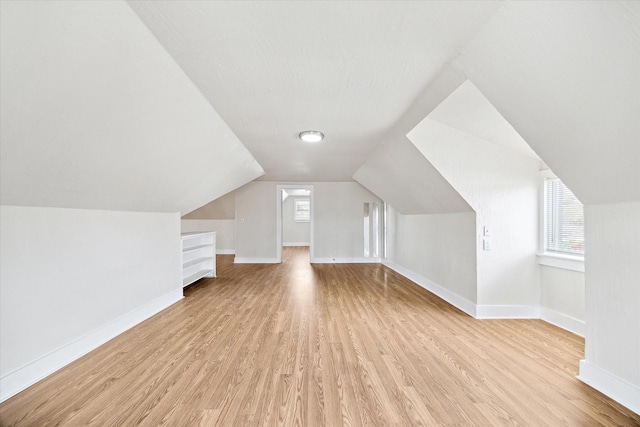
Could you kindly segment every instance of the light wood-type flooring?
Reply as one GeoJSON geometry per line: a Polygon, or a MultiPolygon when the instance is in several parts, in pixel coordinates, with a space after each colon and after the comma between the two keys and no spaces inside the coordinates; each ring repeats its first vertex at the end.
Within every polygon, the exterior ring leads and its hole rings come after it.
{"type": "Polygon", "coordinates": [[[583,356],[584,339],[538,320],[475,320],[384,266],[373,264],[309,265],[306,248],[286,248],[282,265],[234,265],[232,256],[218,256],[218,278],[202,280],[186,290],[184,299],[0,405],[1,426],[124,426],[143,425],[194,426],[198,425],[247,426],[257,425],[312,426],[370,425],[387,426],[487,426],[510,425],[535,426],[640,425],[640,417],[576,379],[579,361],[583,356]]]}

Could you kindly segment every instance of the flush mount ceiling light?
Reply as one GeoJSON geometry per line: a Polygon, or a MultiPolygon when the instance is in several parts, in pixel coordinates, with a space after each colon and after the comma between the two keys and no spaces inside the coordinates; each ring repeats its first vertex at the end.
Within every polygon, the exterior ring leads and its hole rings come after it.
{"type": "Polygon", "coordinates": [[[310,143],[316,143],[322,141],[324,137],[324,135],[322,132],[313,130],[308,130],[300,133],[299,136],[300,140],[310,143]]]}

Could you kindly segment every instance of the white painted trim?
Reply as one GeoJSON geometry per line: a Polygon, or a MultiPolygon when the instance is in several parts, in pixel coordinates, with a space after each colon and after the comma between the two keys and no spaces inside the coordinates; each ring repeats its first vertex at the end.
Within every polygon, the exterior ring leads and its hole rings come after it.
{"type": "Polygon", "coordinates": [[[584,337],[585,331],[585,322],[562,313],[544,307],[540,307],[540,319],[577,335],[584,337]]]}
{"type": "Polygon", "coordinates": [[[547,253],[537,254],[538,264],[541,265],[565,269],[573,271],[585,272],[584,259],[583,257],[579,257],[567,255],[563,255],[547,253]]]}
{"type": "Polygon", "coordinates": [[[540,306],[518,305],[476,305],[476,319],[540,319],[540,306]]]}
{"type": "Polygon", "coordinates": [[[283,242],[282,246],[289,247],[298,247],[298,246],[302,247],[306,247],[310,246],[310,243],[308,242],[283,242]]]}
{"type": "Polygon", "coordinates": [[[636,413],[640,415],[640,388],[617,377],[585,360],[580,360],[580,372],[577,378],[581,381],[606,395],[636,413]]]}
{"type": "Polygon", "coordinates": [[[520,305],[477,305],[463,297],[447,289],[412,271],[393,262],[382,259],[382,264],[411,280],[422,287],[433,293],[464,312],[477,319],[540,319],[580,336],[584,336],[585,326],[585,322],[555,311],[538,306],[520,305]]]}
{"type": "Polygon", "coordinates": [[[313,264],[330,264],[335,263],[333,264],[346,263],[381,263],[381,258],[365,257],[358,257],[356,258],[312,258],[310,262],[313,264]]]}
{"type": "Polygon", "coordinates": [[[183,291],[181,287],[149,302],[144,305],[63,347],[36,360],[0,378],[0,402],[13,396],[84,355],[129,329],[170,306],[183,298],[183,291]]]}
{"type": "Polygon", "coordinates": [[[467,299],[451,291],[408,269],[388,260],[382,260],[382,264],[414,282],[420,286],[431,292],[462,311],[473,317],[476,317],[476,305],[467,299]]]}
{"type": "Polygon", "coordinates": [[[237,255],[234,259],[234,263],[239,264],[277,264],[282,262],[276,258],[261,258],[255,257],[257,258],[245,257],[237,257],[237,255]]]}
{"type": "Polygon", "coordinates": [[[217,249],[216,254],[227,255],[235,255],[235,249],[217,249]]]}

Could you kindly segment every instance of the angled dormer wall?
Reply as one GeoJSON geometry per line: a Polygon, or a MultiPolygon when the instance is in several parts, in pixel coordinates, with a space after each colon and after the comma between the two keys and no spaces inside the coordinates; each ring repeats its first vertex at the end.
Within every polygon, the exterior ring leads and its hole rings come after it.
{"type": "Polygon", "coordinates": [[[407,135],[410,140],[472,207],[476,213],[477,283],[477,317],[536,317],[540,301],[539,286],[539,274],[536,257],[538,242],[538,196],[540,161],[526,144],[473,85],[467,80],[407,135]]]}
{"type": "Polygon", "coordinates": [[[434,167],[404,135],[383,142],[354,175],[356,180],[387,202],[389,206],[387,226],[387,251],[386,264],[475,316],[476,293],[475,212],[434,167]]]}
{"type": "Polygon", "coordinates": [[[2,205],[53,207],[149,212],[178,212],[185,214],[260,176],[264,171],[221,118],[125,2],[2,2],[2,60],[0,77],[2,86],[2,154],[0,172],[2,205]]]}
{"type": "Polygon", "coordinates": [[[125,2],[0,2],[0,83],[1,87],[0,168],[0,255],[2,268],[0,274],[0,399],[3,400],[182,297],[180,239],[180,216],[263,174],[260,166],[125,2]]]}
{"type": "Polygon", "coordinates": [[[580,378],[632,409],[640,412],[640,286],[640,228],[640,143],[640,79],[640,3],[620,1],[598,2],[506,2],[451,65],[468,77],[554,172],[585,205],[585,270],[586,304],[585,357],[580,370],[580,378]]]}

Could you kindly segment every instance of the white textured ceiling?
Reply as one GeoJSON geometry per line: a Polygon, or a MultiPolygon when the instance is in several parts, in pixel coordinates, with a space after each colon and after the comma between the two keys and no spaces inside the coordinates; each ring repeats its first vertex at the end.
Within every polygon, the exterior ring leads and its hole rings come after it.
{"type": "Polygon", "coordinates": [[[463,72],[550,168],[584,204],[611,203],[640,200],[640,15],[640,1],[572,1],[532,2],[506,2],[452,64],[463,72]]]}
{"type": "Polygon", "coordinates": [[[398,1],[362,2],[212,2],[194,1],[172,2],[129,1],[131,6],[266,171],[261,179],[285,181],[337,181],[352,180],[352,176],[438,72],[459,53],[500,4],[496,2],[402,2],[398,1]],[[296,138],[299,132],[308,129],[322,130],[327,137],[321,145],[304,145],[296,138]]]}
{"type": "Polygon", "coordinates": [[[1,1],[0,23],[0,119],[0,202],[5,205],[38,206],[137,211],[188,212],[260,176],[263,170],[234,134],[125,2],[19,2],[1,1]]]}
{"type": "Polygon", "coordinates": [[[405,213],[455,212],[471,209],[430,163],[411,149],[405,135],[453,93],[458,100],[437,120],[502,146],[514,129],[584,203],[607,203],[640,200],[640,78],[640,2],[609,1],[533,2],[100,2],[78,1],[43,2],[1,1],[1,71],[1,203],[7,204],[131,210],[188,212],[265,173],[262,179],[299,182],[356,180],[405,213]],[[296,135],[303,129],[320,129],[328,136],[322,145],[302,145],[296,135]],[[484,96],[481,100],[455,91],[468,79],[484,96]],[[495,110],[511,124],[496,121],[495,110]]]}
{"type": "Polygon", "coordinates": [[[447,126],[464,132],[508,150],[514,151],[521,155],[539,160],[540,159],[527,143],[470,81],[466,81],[426,117],[447,126]]]}

